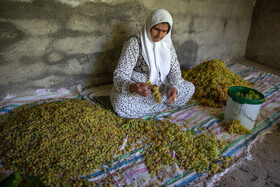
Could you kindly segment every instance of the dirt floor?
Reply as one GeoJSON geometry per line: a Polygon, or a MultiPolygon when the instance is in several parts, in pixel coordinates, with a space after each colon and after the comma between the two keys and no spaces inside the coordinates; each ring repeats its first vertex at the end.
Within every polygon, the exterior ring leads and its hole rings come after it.
{"type": "MultiPolygon", "coordinates": [[[[250,160],[248,159],[243,160],[243,163],[231,170],[220,179],[214,186],[227,187],[258,187],[269,186],[280,187],[280,123],[276,129],[270,133],[264,135],[262,139],[256,142],[253,145],[250,152],[251,156],[252,156],[250,160]]],[[[237,62],[247,66],[251,66],[262,71],[272,73],[276,75],[280,76],[280,70],[275,69],[260,65],[251,61],[244,60],[237,62]]]]}
{"type": "Polygon", "coordinates": [[[225,175],[217,182],[215,186],[226,187],[258,187],[269,186],[280,187],[280,129],[279,127],[272,132],[268,134],[264,135],[264,137],[261,141],[257,141],[252,147],[250,152],[252,156],[250,160],[248,159],[244,160],[242,164],[235,168],[230,171],[225,175]]]}

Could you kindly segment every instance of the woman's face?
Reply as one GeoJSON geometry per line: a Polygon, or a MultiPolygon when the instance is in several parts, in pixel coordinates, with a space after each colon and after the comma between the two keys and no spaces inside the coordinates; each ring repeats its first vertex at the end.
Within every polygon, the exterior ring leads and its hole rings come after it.
{"type": "Polygon", "coordinates": [[[162,23],[158,24],[152,27],[152,30],[151,28],[150,32],[152,39],[154,42],[158,42],[164,38],[167,34],[169,29],[169,24],[167,23],[162,23]]]}

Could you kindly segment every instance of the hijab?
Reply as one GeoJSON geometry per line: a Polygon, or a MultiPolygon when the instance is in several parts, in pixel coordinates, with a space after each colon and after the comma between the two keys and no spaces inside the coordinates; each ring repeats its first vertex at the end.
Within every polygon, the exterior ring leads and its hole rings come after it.
{"type": "Polygon", "coordinates": [[[166,81],[166,77],[170,70],[170,63],[171,59],[170,48],[172,46],[171,35],[171,31],[173,22],[172,17],[169,12],[163,9],[158,9],[153,11],[150,16],[146,20],[146,22],[142,29],[140,34],[142,47],[142,55],[150,69],[150,73],[149,78],[152,84],[157,84],[160,79],[164,84],[166,81]],[[158,42],[153,42],[150,32],[151,28],[156,25],[163,22],[169,23],[169,31],[163,39],[158,42]],[[158,76],[160,72],[160,77],[158,76]]]}

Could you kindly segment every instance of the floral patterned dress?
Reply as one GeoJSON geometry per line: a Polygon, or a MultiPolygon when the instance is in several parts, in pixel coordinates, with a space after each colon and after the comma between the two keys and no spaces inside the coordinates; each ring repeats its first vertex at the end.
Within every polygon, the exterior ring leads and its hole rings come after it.
{"type": "Polygon", "coordinates": [[[159,82],[159,91],[161,95],[162,99],[162,103],[157,103],[156,100],[152,94],[146,97],[140,95],[136,93],[131,93],[128,86],[132,83],[142,82],[146,82],[149,78],[149,68],[147,64],[142,56],[142,48],[140,38],[138,35],[133,35],[125,42],[122,51],[118,64],[114,72],[114,84],[110,96],[111,103],[113,108],[117,114],[121,117],[128,118],[138,118],[158,112],[169,107],[166,103],[167,95],[168,90],[172,87],[175,87],[177,90],[177,99],[175,103],[170,107],[174,107],[184,105],[192,96],[194,94],[195,88],[193,84],[183,79],[181,76],[180,64],[179,64],[175,50],[173,46],[170,48],[171,58],[170,67],[170,71],[167,77],[167,84],[163,84],[162,82],[159,82]]]}

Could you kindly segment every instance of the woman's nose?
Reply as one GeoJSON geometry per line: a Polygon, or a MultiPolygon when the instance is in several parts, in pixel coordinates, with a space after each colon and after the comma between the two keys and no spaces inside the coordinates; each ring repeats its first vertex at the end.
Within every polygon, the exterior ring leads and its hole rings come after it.
{"type": "Polygon", "coordinates": [[[157,35],[158,37],[162,37],[163,36],[163,32],[162,31],[158,31],[157,35]]]}
{"type": "Polygon", "coordinates": [[[158,31],[156,35],[158,38],[160,35],[160,31],[158,31]]]}

